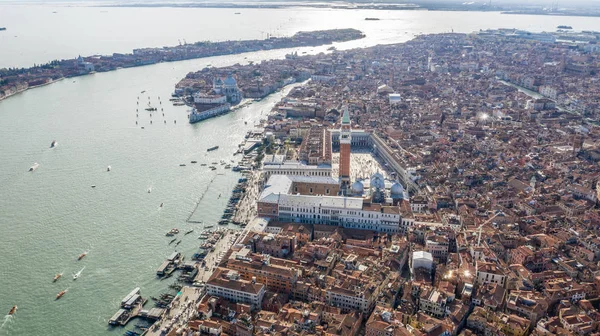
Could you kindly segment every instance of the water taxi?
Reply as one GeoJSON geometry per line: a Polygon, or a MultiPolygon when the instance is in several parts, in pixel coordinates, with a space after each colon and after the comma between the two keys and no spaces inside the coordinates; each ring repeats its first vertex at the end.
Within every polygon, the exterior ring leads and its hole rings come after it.
{"type": "Polygon", "coordinates": [[[85,251],[79,255],[77,259],[77,260],[81,260],[82,259],[86,256],[88,252],[86,251],[85,251]]]}
{"type": "Polygon", "coordinates": [[[66,289],[60,292],[56,295],[56,300],[57,300],[64,296],[68,291],[68,289],[66,289]]]}

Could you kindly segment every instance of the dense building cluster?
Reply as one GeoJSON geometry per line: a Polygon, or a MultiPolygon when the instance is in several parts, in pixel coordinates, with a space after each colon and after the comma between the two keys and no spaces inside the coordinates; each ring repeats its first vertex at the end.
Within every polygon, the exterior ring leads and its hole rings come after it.
{"type": "Polygon", "coordinates": [[[264,40],[228,41],[186,43],[170,47],[133,49],[133,53],[115,53],[111,55],[100,55],[64,60],[55,60],[49,63],[28,68],[22,68],[0,69],[0,99],[7,97],[30,88],[51,83],[60,79],[88,74],[95,71],[102,72],[131,67],[214,56],[226,55],[263,50],[309,46],[316,46],[363,38],[364,34],[356,29],[336,29],[322,31],[300,32],[290,37],[270,37],[264,40]]]}
{"type": "Polygon", "coordinates": [[[206,294],[198,303],[198,313],[188,323],[184,332],[235,335],[507,335],[598,334],[600,282],[599,191],[600,132],[594,122],[599,116],[598,66],[600,59],[596,45],[584,39],[593,33],[575,34],[580,42],[557,42],[552,36],[501,30],[469,34],[425,35],[405,44],[377,47],[269,62],[238,68],[239,73],[250,73],[256,69],[271,69],[270,75],[307,72],[313,80],[294,89],[274,110],[264,128],[271,142],[278,144],[276,154],[267,156],[263,163],[264,189],[258,198],[258,216],[269,224],[247,230],[225,255],[205,286],[206,294]],[[349,158],[359,150],[382,162],[385,172],[362,176],[349,158]]]}

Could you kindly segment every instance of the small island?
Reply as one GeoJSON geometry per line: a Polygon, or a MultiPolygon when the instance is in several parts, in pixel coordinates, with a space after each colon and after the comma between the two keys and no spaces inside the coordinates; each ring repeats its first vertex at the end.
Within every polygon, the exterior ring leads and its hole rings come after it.
{"type": "Polygon", "coordinates": [[[265,50],[327,45],[336,42],[342,42],[364,38],[365,36],[361,31],[354,29],[334,29],[321,31],[299,32],[290,37],[272,37],[262,40],[230,41],[216,42],[205,41],[168,47],[134,49],[132,53],[123,54],[118,52],[111,55],[80,57],[74,59],[56,60],[29,68],[8,68],[0,69],[0,100],[31,88],[49,84],[60,79],[84,75],[96,72],[104,72],[124,68],[148,65],[163,62],[170,62],[216,56],[237,54],[265,50]]]}

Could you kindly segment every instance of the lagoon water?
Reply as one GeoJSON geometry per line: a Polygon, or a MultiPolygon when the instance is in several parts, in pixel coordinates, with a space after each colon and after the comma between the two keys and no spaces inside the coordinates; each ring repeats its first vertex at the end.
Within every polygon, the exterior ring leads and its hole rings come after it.
{"type": "MultiPolygon", "coordinates": [[[[17,314],[0,328],[0,335],[95,335],[122,334],[124,330],[107,328],[107,321],[118,308],[120,300],[133,288],[141,287],[143,296],[155,296],[165,291],[171,280],[157,281],[154,271],[175,248],[164,234],[173,227],[197,230],[192,234],[178,238],[183,240],[177,249],[189,257],[198,247],[201,224],[187,224],[185,220],[207,187],[209,192],[202,200],[195,218],[214,225],[226,205],[228,196],[240,175],[220,168],[214,172],[199,164],[236,159],[232,154],[245,135],[286,92],[282,92],[226,115],[192,125],[188,124],[186,107],[173,107],[168,100],[176,82],[189,72],[208,65],[219,66],[283,57],[292,50],[274,50],[237,55],[216,57],[133,68],[69,79],[19,94],[0,102],[0,271],[0,310],[8,311],[15,304],[19,306],[17,314]],[[135,112],[138,95],[142,105],[149,100],[164,109],[164,113],[135,112]],[[73,281],[70,275],[86,266],[80,279],[73,281]],[[70,289],[62,299],[55,301],[55,295],[63,289],[70,289]],[[64,278],[52,284],[52,276],[64,271],[64,278]],[[89,253],[81,262],[75,259],[86,249],[89,253]],[[35,172],[26,172],[36,161],[40,167],[35,172]],[[206,149],[219,144],[219,150],[207,153],[206,149]],[[57,140],[59,146],[50,150],[51,140],[57,140]]],[[[600,18],[517,16],[487,13],[305,9],[206,9],[74,7],[54,5],[2,5],[0,9],[0,25],[9,28],[0,34],[0,67],[27,66],[59,58],[130,51],[134,48],[177,44],[179,39],[188,41],[262,38],[267,34],[288,35],[304,30],[354,27],[364,31],[368,38],[335,45],[340,49],[406,41],[416,34],[451,31],[468,32],[486,28],[513,27],[536,31],[553,30],[561,23],[579,29],[593,29],[600,26],[600,18]],[[364,21],[364,17],[380,17],[381,21],[364,21]]],[[[312,53],[325,51],[327,47],[296,49],[312,53]]]]}

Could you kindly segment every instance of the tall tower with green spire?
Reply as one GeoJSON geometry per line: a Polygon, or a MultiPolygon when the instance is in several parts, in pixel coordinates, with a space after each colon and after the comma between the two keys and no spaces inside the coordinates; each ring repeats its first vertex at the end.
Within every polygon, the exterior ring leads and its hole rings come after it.
{"type": "Polygon", "coordinates": [[[350,182],[350,166],[351,144],[352,139],[351,128],[351,122],[350,120],[348,106],[344,106],[340,132],[340,152],[339,173],[339,177],[341,185],[348,185],[350,182]]]}

